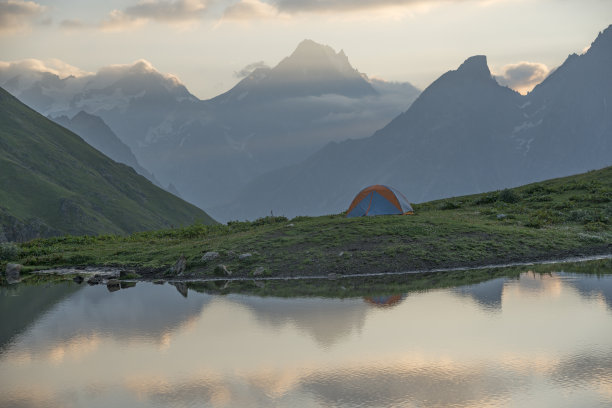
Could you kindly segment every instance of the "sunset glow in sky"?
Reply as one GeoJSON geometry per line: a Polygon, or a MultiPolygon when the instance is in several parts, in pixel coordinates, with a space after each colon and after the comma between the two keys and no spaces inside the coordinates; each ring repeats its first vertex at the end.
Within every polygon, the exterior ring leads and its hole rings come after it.
{"type": "Polygon", "coordinates": [[[562,63],[569,53],[582,53],[603,29],[612,23],[612,0],[355,0],[143,0],[76,1],[72,0],[0,0],[0,61],[7,62],[33,58],[62,75],[93,72],[106,65],[131,63],[144,58],[161,72],[174,74],[199,98],[209,98],[229,89],[240,79],[239,72],[247,65],[262,61],[272,67],[291,53],[300,41],[306,38],[344,50],[353,66],[369,76],[392,81],[409,81],[422,90],[445,71],[454,69],[470,55],[486,54],[490,68],[496,75],[505,75],[507,85],[524,92],[543,79],[549,71],[562,63]]]}

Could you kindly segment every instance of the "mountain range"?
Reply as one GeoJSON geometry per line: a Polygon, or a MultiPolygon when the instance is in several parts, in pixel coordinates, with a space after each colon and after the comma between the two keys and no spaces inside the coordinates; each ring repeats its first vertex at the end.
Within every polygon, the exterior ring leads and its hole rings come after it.
{"type": "Polygon", "coordinates": [[[267,215],[318,215],[343,211],[357,192],[369,184],[388,184],[400,189],[413,202],[493,190],[578,173],[612,164],[612,150],[612,27],[605,29],[582,55],[573,54],[529,94],[523,95],[497,83],[482,54],[470,57],[459,67],[442,75],[421,93],[408,83],[391,83],[369,78],[352,67],[345,53],[307,39],[300,43],[293,53],[273,67],[261,66],[251,71],[232,89],[210,100],[199,100],[174,76],[160,73],[143,59],[132,65],[106,67],[94,74],[60,79],[56,74],[26,70],[14,75],[0,72],[0,82],[36,110],[81,134],[90,144],[202,208],[220,220],[251,219],[267,215]]]}
{"type": "MultiPolygon", "coordinates": [[[[32,108],[71,127],[65,118],[74,118],[82,112],[99,117],[133,153],[141,170],[132,162],[124,161],[121,151],[107,151],[110,157],[135,167],[139,173],[164,186],[172,184],[185,199],[203,208],[210,208],[224,203],[237,195],[241,188],[259,174],[300,162],[331,141],[367,137],[409,106],[420,91],[407,83],[396,83],[368,78],[353,68],[344,52],[336,52],[330,47],[306,40],[299,44],[293,53],[272,68],[261,67],[250,72],[232,89],[212,99],[203,101],[193,96],[177,78],[156,71],[148,62],[141,60],[132,65],[105,67],[95,74],[60,79],[57,75],[27,71],[9,75],[0,73],[0,83],[32,108]]],[[[91,140],[100,126],[90,117],[90,128],[72,128],[86,140],[91,140]]]]}
{"type": "Polygon", "coordinates": [[[194,222],[215,223],[205,212],[158,187],[126,165],[113,161],[92,147],[77,135],[30,109],[0,87],[0,241],[26,241],[34,238],[69,234],[73,235],[113,233],[121,234],[144,230],[166,228],[190,224],[194,222]]]}
{"type": "Polygon", "coordinates": [[[126,144],[122,142],[100,117],[81,111],[71,118],[64,115],[53,118],[49,118],[57,123],[82,137],[84,141],[104,154],[116,161],[127,165],[133,168],[138,173],[144,176],[156,184],[159,184],[153,175],[141,166],[138,162],[132,151],[126,144]]]}
{"type": "Polygon", "coordinates": [[[585,54],[569,56],[564,63],[530,93],[525,96],[498,84],[491,74],[484,56],[471,56],[457,69],[446,73],[424,90],[410,108],[368,138],[331,143],[301,163],[261,175],[247,185],[237,199],[219,208],[220,219],[255,218],[273,213],[287,216],[337,213],[346,209],[356,193],[369,184],[389,184],[399,189],[414,203],[440,198],[505,188],[540,180],[574,174],[612,164],[612,29],[611,25],[600,34],[585,54]]]}

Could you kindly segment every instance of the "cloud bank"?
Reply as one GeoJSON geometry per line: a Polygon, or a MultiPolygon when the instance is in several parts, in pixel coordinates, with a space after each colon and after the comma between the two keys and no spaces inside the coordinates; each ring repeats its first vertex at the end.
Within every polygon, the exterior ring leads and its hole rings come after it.
{"type": "Polygon", "coordinates": [[[544,80],[549,75],[550,70],[544,63],[522,61],[518,63],[505,65],[501,70],[501,73],[495,76],[495,77],[499,84],[507,86],[523,94],[525,94],[533,89],[538,84],[544,80]]]}
{"type": "Polygon", "coordinates": [[[102,24],[102,28],[107,29],[119,30],[143,24],[150,21],[180,25],[180,24],[192,22],[201,18],[206,11],[208,6],[208,0],[144,0],[133,6],[129,6],[123,10],[113,10],[102,24]]]}
{"type": "Polygon", "coordinates": [[[268,3],[258,0],[242,0],[226,8],[223,15],[223,19],[238,20],[261,19],[273,18],[279,16],[279,10],[274,6],[268,3]]]}
{"type": "Polygon", "coordinates": [[[437,2],[441,2],[443,0],[432,0],[428,1],[422,0],[273,0],[274,4],[280,11],[289,13],[310,12],[327,12],[332,11],[343,12],[347,12],[393,6],[408,6],[418,4],[437,2]]]}
{"type": "Polygon", "coordinates": [[[45,7],[32,1],[14,0],[2,0],[0,3],[0,34],[8,34],[29,27],[46,9],[45,7]]]}
{"type": "Polygon", "coordinates": [[[71,76],[79,77],[92,74],[58,59],[41,60],[35,59],[22,59],[24,60],[12,61],[0,61],[0,81],[19,75],[26,73],[36,72],[37,73],[50,73],[56,75],[60,78],[65,78],[71,76]]]}

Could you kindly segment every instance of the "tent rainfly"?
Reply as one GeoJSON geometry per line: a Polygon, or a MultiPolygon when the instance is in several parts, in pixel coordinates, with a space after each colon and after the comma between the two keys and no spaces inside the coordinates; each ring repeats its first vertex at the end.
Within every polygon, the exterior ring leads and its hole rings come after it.
{"type": "Polygon", "coordinates": [[[404,195],[394,188],[382,185],[372,185],[359,192],[353,200],[347,211],[346,217],[370,216],[392,214],[413,214],[413,210],[410,204],[404,195]]]}

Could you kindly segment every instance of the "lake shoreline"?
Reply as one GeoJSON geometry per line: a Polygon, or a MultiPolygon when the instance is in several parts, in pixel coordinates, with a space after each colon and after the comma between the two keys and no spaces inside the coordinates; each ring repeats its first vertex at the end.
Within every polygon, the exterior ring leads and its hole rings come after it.
{"type": "Polygon", "coordinates": [[[118,279],[123,281],[140,282],[191,282],[242,281],[300,280],[345,279],[384,276],[424,274],[496,269],[542,265],[549,265],[586,262],[599,260],[612,259],[612,251],[600,252],[594,247],[592,251],[580,251],[580,253],[570,253],[563,256],[543,256],[532,259],[519,261],[515,260],[501,259],[496,262],[467,265],[410,269],[399,271],[371,272],[355,271],[345,274],[329,273],[311,274],[279,273],[274,276],[236,276],[232,275],[208,277],[198,276],[197,272],[189,272],[178,275],[171,275],[167,273],[167,269],[154,270],[147,268],[112,266],[80,266],[64,268],[56,268],[29,272],[29,274],[39,276],[61,276],[72,277],[81,276],[85,280],[96,275],[105,279],[118,279]]]}

